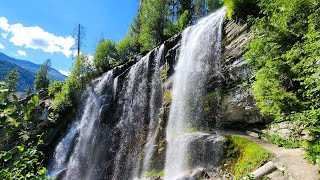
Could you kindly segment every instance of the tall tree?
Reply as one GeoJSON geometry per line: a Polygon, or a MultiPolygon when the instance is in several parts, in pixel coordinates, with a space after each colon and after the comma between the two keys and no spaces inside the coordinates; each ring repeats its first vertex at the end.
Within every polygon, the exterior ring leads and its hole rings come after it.
{"type": "Polygon", "coordinates": [[[34,89],[37,90],[44,89],[48,88],[49,84],[49,81],[48,72],[51,65],[51,60],[49,59],[47,60],[41,65],[37,75],[36,76],[34,83],[34,89]]]}
{"type": "Polygon", "coordinates": [[[206,14],[208,14],[214,11],[220,7],[221,5],[221,4],[220,0],[206,0],[205,4],[206,6],[206,14]]]}
{"type": "Polygon", "coordinates": [[[205,15],[205,1],[203,0],[195,0],[194,5],[194,13],[193,20],[195,21],[199,19],[205,15]]]}
{"type": "Polygon", "coordinates": [[[86,35],[84,26],[83,26],[80,24],[78,24],[74,30],[73,35],[73,36],[75,40],[75,44],[74,48],[78,49],[77,50],[77,56],[79,57],[80,54],[82,49],[85,45],[84,46],[84,42],[86,35]]]}
{"type": "Polygon", "coordinates": [[[164,30],[166,23],[166,4],[167,4],[166,0],[144,0],[141,4],[141,33],[140,38],[139,38],[142,45],[143,50],[150,50],[165,39],[164,34],[164,30]]]}
{"type": "Polygon", "coordinates": [[[13,70],[8,73],[4,79],[5,87],[6,90],[7,88],[8,93],[14,92],[16,89],[18,83],[19,75],[18,71],[15,67],[13,70]]]}

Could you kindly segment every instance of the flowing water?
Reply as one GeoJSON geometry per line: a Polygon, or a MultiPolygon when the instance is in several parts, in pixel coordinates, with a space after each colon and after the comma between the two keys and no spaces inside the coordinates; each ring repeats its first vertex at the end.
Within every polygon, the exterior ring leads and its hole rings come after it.
{"type": "Polygon", "coordinates": [[[172,91],[172,103],[167,128],[159,116],[163,110],[164,85],[162,77],[164,64],[168,63],[165,56],[167,50],[165,44],[157,47],[132,65],[118,67],[111,70],[91,82],[90,86],[85,91],[85,101],[79,109],[79,117],[74,120],[67,133],[57,145],[48,169],[50,177],[64,180],[81,179],[93,180],[100,179],[110,179],[114,180],[123,179],[145,179],[147,173],[157,168],[165,169],[165,179],[175,179],[189,169],[199,167],[210,168],[219,166],[219,157],[221,157],[221,137],[215,133],[208,133],[208,127],[205,121],[204,102],[203,97],[207,93],[206,84],[210,77],[219,75],[220,71],[221,40],[222,22],[226,9],[222,9],[203,19],[193,26],[186,29],[182,35],[182,40],[178,62],[175,69],[172,91]],[[166,134],[166,139],[167,145],[162,146],[167,150],[163,154],[162,161],[159,155],[159,134],[166,134]],[[166,133],[162,129],[166,128],[166,133]]]}
{"type": "MultiPolygon", "coordinates": [[[[189,144],[195,141],[204,135],[201,131],[205,130],[204,121],[204,97],[207,93],[206,86],[210,76],[221,73],[220,61],[221,55],[221,36],[223,20],[225,13],[224,8],[201,20],[195,25],[188,28],[183,32],[181,50],[177,66],[173,83],[172,96],[172,103],[170,111],[169,120],[167,127],[167,136],[168,146],[165,167],[165,179],[175,179],[184,172],[198,166],[206,166],[206,161],[212,160],[210,158],[198,164],[194,164],[194,159],[203,158],[201,154],[197,157],[190,157],[192,148],[200,148],[198,147],[190,147],[189,144]]],[[[199,151],[208,151],[205,149],[196,149],[199,151]]]]}

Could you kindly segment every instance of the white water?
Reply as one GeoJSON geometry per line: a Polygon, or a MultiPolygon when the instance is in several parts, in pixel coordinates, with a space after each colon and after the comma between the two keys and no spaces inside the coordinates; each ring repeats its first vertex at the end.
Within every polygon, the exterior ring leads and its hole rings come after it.
{"type": "Polygon", "coordinates": [[[93,82],[93,89],[89,88],[84,92],[88,95],[83,112],[83,113],[79,120],[74,123],[70,128],[68,133],[56,147],[53,161],[49,170],[49,176],[54,177],[58,172],[65,171],[64,179],[68,180],[75,179],[75,180],[82,179],[98,179],[95,177],[103,176],[104,168],[100,163],[104,158],[103,152],[106,145],[103,140],[103,138],[107,139],[108,136],[98,137],[105,134],[106,130],[100,129],[99,122],[101,120],[100,115],[101,108],[107,104],[112,97],[108,97],[108,94],[112,96],[112,92],[108,92],[105,88],[106,84],[112,82],[112,70],[100,77],[93,82]]]}
{"type": "Polygon", "coordinates": [[[202,120],[204,119],[203,114],[203,96],[205,95],[206,91],[205,87],[209,77],[214,74],[220,74],[221,40],[222,24],[226,9],[223,8],[201,20],[195,25],[188,28],[182,33],[182,42],[180,54],[174,77],[172,93],[172,101],[167,129],[167,140],[168,144],[166,156],[165,171],[165,179],[170,180],[176,179],[182,174],[198,165],[196,165],[191,163],[193,158],[203,158],[201,157],[190,157],[189,145],[194,139],[193,135],[197,136],[196,139],[199,139],[199,134],[203,134],[200,131],[204,129],[202,120]]]}

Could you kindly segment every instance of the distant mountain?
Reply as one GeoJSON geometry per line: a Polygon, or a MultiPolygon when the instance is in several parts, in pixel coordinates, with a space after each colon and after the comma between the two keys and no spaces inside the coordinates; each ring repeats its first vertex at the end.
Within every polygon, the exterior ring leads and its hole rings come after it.
{"type": "MultiPolygon", "coordinates": [[[[19,66],[32,72],[37,73],[40,68],[40,65],[38,64],[33,63],[29,61],[25,60],[16,59],[8,56],[0,52],[0,59],[2,59],[13,63],[19,66]]],[[[49,75],[52,79],[57,80],[63,80],[68,76],[66,76],[62,74],[57,70],[53,68],[50,68],[49,75]]]]}
{"type": "MultiPolygon", "coordinates": [[[[31,61],[17,59],[10,57],[0,52],[0,81],[3,80],[7,73],[11,71],[12,69],[17,68],[19,73],[20,77],[18,84],[17,91],[25,91],[26,89],[29,85],[33,88],[34,84],[34,80],[37,73],[40,68],[40,66],[41,65],[30,62],[31,61]]],[[[54,80],[62,80],[62,81],[68,76],[66,76],[62,74],[57,70],[53,68],[50,68],[49,75],[50,78],[54,80]]]]}
{"type": "Polygon", "coordinates": [[[20,92],[27,90],[25,89],[30,85],[33,89],[34,82],[34,78],[36,74],[25,69],[13,63],[3,60],[0,57],[0,80],[3,80],[6,75],[15,68],[17,68],[20,77],[18,82],[17,91],[21,91],[20,92]]]}

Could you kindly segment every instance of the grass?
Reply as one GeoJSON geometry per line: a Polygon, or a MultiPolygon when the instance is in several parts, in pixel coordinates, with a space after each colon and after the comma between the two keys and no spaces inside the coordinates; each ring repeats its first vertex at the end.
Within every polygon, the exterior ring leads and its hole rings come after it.
{"type": "Polygon", "coordinates": [[[237,136],[228,136],[227,139],[227,145],[228,149],[226,157],[226,162],[227,166],[225,167],[224,171],[232,173],[234,175],[235,179],[240,179],[244,177],[249,173],[250,173],[260,167],[265,163],[272,157],[274,156],[274,154],[263,148],[259,145],[245,138],[244,138],[237,136]]]}

